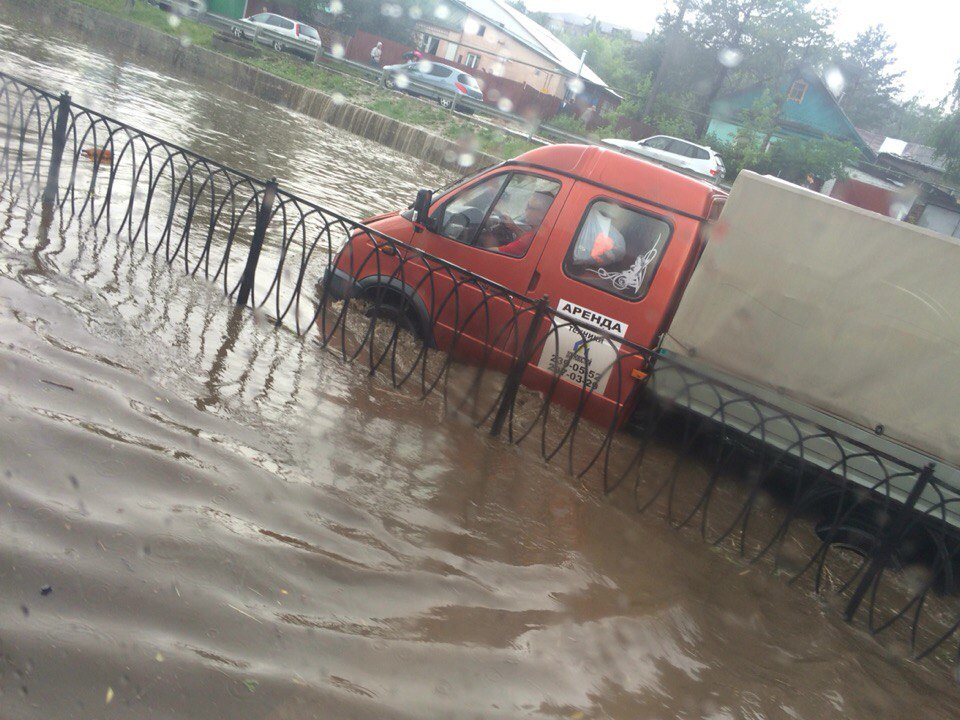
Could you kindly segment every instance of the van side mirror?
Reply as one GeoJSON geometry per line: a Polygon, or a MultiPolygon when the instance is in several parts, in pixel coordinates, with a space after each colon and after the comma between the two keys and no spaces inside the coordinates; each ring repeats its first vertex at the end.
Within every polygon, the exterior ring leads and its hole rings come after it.
{"type": "MultiPolygon", "coordinates": [[[[428,215],[430,207],[432,203],[432,190],[428,189],[419,189],[417,193],[413,208],[413,222],[428,229],[428,215]]],[[[417,227],[418,233],[421,228],[417,227]]]]}

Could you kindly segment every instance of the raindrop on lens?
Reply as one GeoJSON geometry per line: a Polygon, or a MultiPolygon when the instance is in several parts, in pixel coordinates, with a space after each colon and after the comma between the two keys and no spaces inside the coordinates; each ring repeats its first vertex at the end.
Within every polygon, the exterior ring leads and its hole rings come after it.
{"type": "Polygon", "coordinates": [[[181,36],[180,43],[181,47],[186,48],[190,47],[192,44],[192,39],[187,36],[181,36]]]}
{"type": "Polygon", "coordinates": [[[585,85],[582,79],[578,78],[574,78],[568,81],[567,86],[571,93],[576,94],[583,92],[585,85]]]}
{"type": "Polygon", "coordinates": [[[344,9],[343,3],[339,0],[331,0],[328,7],[328,12],[334,15],[338,15],[342,13],[344,9]]]}
{"type": "Polygon", "coordinates": [[[475,161],[475,156],[471,153],[462,153],[458,156],[457,161],[460,166],[465,168],[473,165],[475,161]]]}
{"type": "Polygon", "coordinates": [[[398,88],[403,89],[409,86],[409,79],[407,75],[402,73],[394,76],[394,82],[398,88]]]}
{"type": "Polygon", "coordinates": [[[731,48],[724,48],[718,52],[718,61],[724,66],[728,68],[736,68],[742,62],[743,54],[739,49],[731,48]]]}
{"type": "Polygon", "coordinates": [[[479,23],[471,18],[468,17],[463,24],[463,30],[464,34],[469,34],[476,35],[479,31],[479,23]]]}
{"type": "Polygon", "coordinates": [[[824,81],[828,88],[835,97],[839,97],[843,93],[846,82],[844,77],[840,69],[834,66],[827,69],[824,74],[824,81]]]}
{"type": "Polygon", "coordinates": [[[343,45],[339,43],[334,43],[331,48],[331,56],[337,59],[342,59],[345,55],[345,49],[343,45]]]}
{"type": "Polygon", "coordinates": [[[171,13],[168,17],[168,21],[171,27],[175,29],[178,28],[181,23],[181,19],[177,16],[171,13]]]}
{"type": "Polygon", "coordinates": [[[336,105],[343,104],[346,100],[344,95],[338,92],[334,92],[331,97],[331,101],[336,105]]]}
{"type": "Polygon", "coordinates": [[[386,3],[382,5],[381,14],[386,17],[395,18],[401,17],[403,13],[402,7],[398,4],[392,3],[386,3]]]}
{"type": "Polygon", "coordinates": [[[423,15],[423,11],[421,7],[416,4],[408,9],[408,16],[412,19],[416,20],[420,19],[423,15]]]}
{"type": "Polygon", "coordinates": [[[505,112],[511,112],[513,109],[513,103],[509,98],[503,97],[497,101],[497,106],[500,111],[505,112]]]}
{"type": "Polygon", "coordinates": [[[448,18],[450,13],[450,8],[446,5],[441,4],[436,7],[434,11],[434,15],[439,19],[443,20],[448,18]]]}

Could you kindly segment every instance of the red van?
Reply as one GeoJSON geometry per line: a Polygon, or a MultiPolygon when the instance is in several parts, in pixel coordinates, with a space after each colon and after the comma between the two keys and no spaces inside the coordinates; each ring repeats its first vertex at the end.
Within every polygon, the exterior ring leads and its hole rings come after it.
{"type": "Polygon", "coordinates": [[[338,296],[373,298],[429,344],[469,359],[506,369],[525,342],[530,343],[523,383],[550,392],[564,405],[580,408],[585,415],[603,421],[636,394],[631,392],[642,381],[645,349],[657,347],[704,245],[706,223],[718,216],[726,194],[716,186],[636,158],[594,146],[556,145],[536,149],[462,180],[435,195],[421,190],[412,209],[370,218],[363,223],[379,234],[355,233],[338,254],[329,277],[332,292],[338,296]],[[537,298],[544,298],[550,310],[531,333],[537,298]]]}

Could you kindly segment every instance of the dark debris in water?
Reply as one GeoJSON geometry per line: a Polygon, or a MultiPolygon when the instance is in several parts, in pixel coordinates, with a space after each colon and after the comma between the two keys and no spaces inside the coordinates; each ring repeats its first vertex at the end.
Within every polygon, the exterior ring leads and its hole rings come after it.
{"type": "Polygon", "coordinates": [[[40,588],[40,592],[41,596],[47,596],[52,593],[53,589],[50,585],[45,585],[40,588]]]}

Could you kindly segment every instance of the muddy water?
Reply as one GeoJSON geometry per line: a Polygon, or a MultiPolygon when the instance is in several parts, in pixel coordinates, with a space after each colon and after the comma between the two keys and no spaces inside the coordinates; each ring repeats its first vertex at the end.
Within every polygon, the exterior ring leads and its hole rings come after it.
{"type": "MultiPolygon", "coordinates": [[[[527,453],[490,440],[428,403],[418,403],[248,312],[234,313],[215,288],[172,272],[166,264],[122,250],[114,238],[53,223],[4,199],[0,209],[0,699],[1,718],[157,717],[162,718],[466,717],[765,718],[954,718],[957,690],[941,672],[902,660],[839,620],[836,612],[760,570],[739,566],[653,517],[635,517],[527,453]]],[[[55,58],[73,57],[71,86],[100,94],[86,101],[148,122],[154,130],[261,176],[273,174],[340,209],[359,215],[405,202],[422,176],[432,185],[443,180],[436,171],[288,114],[170,79],[130,61],[61,40],[56,49],[6,31],[0,67],[51,86],[64,84],[55,58]],[[309,160],[348,156],[349,165],[309,160]],[[257,121],[247,119],[242,107],[257,107],[257,121]]]]}

